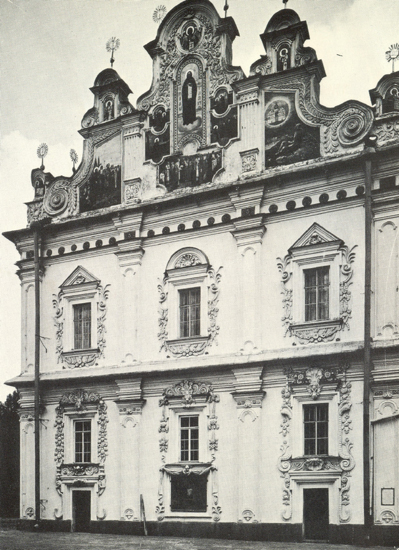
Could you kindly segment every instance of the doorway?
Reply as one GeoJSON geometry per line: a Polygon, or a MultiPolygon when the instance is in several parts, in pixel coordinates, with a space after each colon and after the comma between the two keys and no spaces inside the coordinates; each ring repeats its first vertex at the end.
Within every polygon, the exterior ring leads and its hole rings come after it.
{"type": "Polygon", "coordinates": [[[91,491],[78,490],[74,490],[72,493],[73,520],[72,527],[73,532],[90,532],[91,510],[91,491]]]}
{"type": "Polygon", "coordinates": [[[303,492],[304,508],[304,535],[306,540],[328,540],[329,536],[329,493],[328,489],[304,489],[303,492]]]}

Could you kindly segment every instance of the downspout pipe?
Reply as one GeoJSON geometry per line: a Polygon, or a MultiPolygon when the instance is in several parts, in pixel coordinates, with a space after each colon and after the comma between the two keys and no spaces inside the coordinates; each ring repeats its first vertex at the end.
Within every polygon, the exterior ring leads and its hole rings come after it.
{"type": "Polygon", "coordinates": [[[365,177],[365,282],[364,305],[364,372],[363,395],[363,490],[364,500],[363,505],[364,511],[365,543],[368,544],[370,540],[370,535],[373,518],[372,511],[370,489],[370,388],[371,360],[371,295],[372,253],[371,241],[372,237],[372,157],[375,152],[376,137],[371,135],[366,138],[365,143],[364,157],[365,161],[364,165],[365,177]]]}

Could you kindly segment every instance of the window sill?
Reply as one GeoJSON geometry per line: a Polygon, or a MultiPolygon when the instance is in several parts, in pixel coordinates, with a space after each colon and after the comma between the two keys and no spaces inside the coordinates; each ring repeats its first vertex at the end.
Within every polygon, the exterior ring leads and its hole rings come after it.
{"type": "Polygon", "coordinates": [[[61,357],[63,362],[70,368],[77,368],[88,367],[94,365],[98,357],[99,357],[100,351],[98,348],[94,348],[90,349],[72,350],[66,352],[62,352],[61,357]]]}
{"type": "Polygon", "coordinates": [[[163,470],[170,475],[188,475],[193,473],[197,475],[202,475],[209,472],[213,468],[212,463],[194,462],[188,462],[182,462],[170,464],[165,464],[163,470]]]}
{"type": "Polygon", "coordinates": [[[180,521],[184,520],[199,521],[212,521],[212,517],[206,512],[175,512],[171,511],[169,514],[165,515],[163,519],[167,521],[180,521]]]}
{"type": "Polygon", "coordinates": [[[93,479],[97,480],[99,476],[103,473],[102,470],[103,469],[101,465],[97,463],[69,463],[67,464],[62,464],[60,470],[60,476],[62,481],[66,483],[73,478],[76,479],[76,478],[93,479]]]}
{"type": "Polygon", "coordinates": [[[171,340],[165,341],[165,345],[167,350],[174,356],[179,357],[186,357],[195,356],[203,354],[208,346],[210,341],[209,336],[195,336],[197,337],[180,338],[175,340],[171,340]]]}
{"type": "Polygon", "coordinates": [[[331,320],[324,320],[294,323],[289,326],[290,334],[298,338],[301,344],[329,342],[335,339],[336,335],[342,328],[342,319],[335,319],[331,320]]]}
{"type": "Polygon", "coordinates": [[[342,458],[336,456],[326,455],[302,455],[304,456],[290,459],[290,473],[302,473],[304,474],[312,472],[341,472],[342,470],[341,464],[342,458]]]}

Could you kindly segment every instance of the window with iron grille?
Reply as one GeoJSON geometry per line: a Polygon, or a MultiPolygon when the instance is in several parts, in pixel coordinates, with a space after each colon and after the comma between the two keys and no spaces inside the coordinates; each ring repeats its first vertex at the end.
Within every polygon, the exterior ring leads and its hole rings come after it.
{"type": "Polygon", "coordinates": [[[329,320],[329,267],[319,267],[312,269],[304,270],[305,286],[305,321],[329,320]]]}
{"type": "Polygon", "coordinates": [[[75,462],[82,463],[86,463],[91,462],[91,420],[86,420],[84,421],[75,421],[75,462]]]}
{"type": "Polygon", "coordinates": [[[304,419],[304,455],[328,455],[328,404],[303,405],[304,419]]]}
{"type": "Polygon", "coordinates": [[[192,288],[190,289],[179,290],[180,304],[180,337],[191,337],[200,335],[200,288],[192,288]]]}
{"type": "Polygon", "coordinates": [[[74,349],[87,349],[91,348],[91,303],[86,303],[80,304],[73,305],[74,321],[74,349]]]}
{"type": "Polygon", "coordinates": [[[198,416],[182,416],[180,419],[180,461],[199,461],[199,420],[198,416]]]}

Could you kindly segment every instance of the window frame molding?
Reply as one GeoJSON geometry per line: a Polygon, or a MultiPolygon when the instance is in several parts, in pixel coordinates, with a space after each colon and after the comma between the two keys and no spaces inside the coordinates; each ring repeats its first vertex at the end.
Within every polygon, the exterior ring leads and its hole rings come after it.
{"type": "Polygon", "coordinates": [[[339,495],[335,494],[334,498],[339,500],[339,523],[348,523],[351,518],[350,493],[350,479],[356,464],[352,453],[353,443],[350,434],[352,427],[351,410],[352,406],[351,383],[346,376],[350,365],[342,364],[333,366],[302,368],[295,369],[289,368],[285,370],[285,386],[282,392],[283,403],[281,409],[282,421],[280,425],[283,442],[277,468],[283,481],[283,503],[282,518],[286,521],[292,520],[295,510],[293,503],[297,502],[298,492],[303,484],[334,483],[335,490],[339,489],[339,495]],[[329,403],[329,455],[304,456],[303,404],[329,403]]]}
{"type": "Polygon", "coordinates": [[[62,363],[64,368],[75,368],[88,367],[95,364],[99,358],[104,357],[104,351],[106,344],[105,331],[105,322],[107,314],[107,303],[110,285],[102,286],[100,280],[95,277],[82,266],[78,266],[60,286],[59,295],[53,295],[53,307],[55,311],[54,322],[56,329],[56,345],[57,363],[62,363]],[[85,303],[91,303],[91,349],[74,349],[74,306],[85,303]]]}
{"type": "Polygon", "coordinates": [[[158,283],[159,301],[159,317],[158,321],[159,327],[158,338],[161,343],[160,351],[164,350],[168,354],[177,357],[197,356],[203,354],[216,340],[219,333],[217,322],[219,294],[220,294],[221,267],[216,271],[210,265],[208,259],[202,251],[191,246],[180,250],[173,254],[167,265],[164,278],[158,283]],[[201,297],[200,308],[200,335],[188,337],[180,337],[180,300],[179,291],[191,288],[200,288],[201,297]]]}
{"type": "Polygon", "coordinates": [[[71,411],[64,411],[64,421],[65,429],[64,433],[65,441],[65,463],[79,465],[98,464],[97,447],[98,436],[97,423],[97,406],[91,406],[91,408],[81,412],[71,411]],[[87,421],[91,420],[91,458],[90,462],[75,462],[76,455],[75,450],[75,425],[77,421],[87,421]]]}
{"type": "Polygon", "coordinates": [[[292,433],[298,434],[298,437],[293,438],[292,445],[293,457],[303,457],[308,458],[338,456],[339,446],[339,442],[336,436],[339,432],[338,419],[339,419],[338,410],[338,395],[336,391],[322,391],[316,403],[306,391],[307,395],[293,394],[292,413],[293,418],[292,423],[292,433]],[[328,455],[305,455],[304,450],[304,405],[316,405],[319,404],[328,404],[328,455]]]}
{"type": "Polygon", "coordinates": [[[216,439],[216,432],[219,428],[216,412],[216,405],[220,400],[219,395],[215,393],[213,388],[209,383],[190,380],[184,380],[176,384],[164,389],[159,404],[162,409],[162,414],[158,431],[161,436],[159,440],[159,446],[162,464],[160,469],[161,475],[156,512],[159,521],[162,521],[165,517],[176,518],[182,517],[208,519],[216,522],[220,520],[222,509],[219,504],[219,496],[217,476],[217,469],[214,465],[218,448],[218,439],[216,439]],[[207,489],[207,512],[195,512],[171,511],[171,488],[170,477],[176,475],[188,475],[192,473],[196,475],[204,475],[208,476],[207,489]],[[180,418],[184,416],[199,416],[199,461],[180,461],[180,418]],[[167,460],[170,455],[171,463],[167,460]]]}
{"type": "Polygon", "coordinates": [[[58,494],[62,497],[65,489],[77,484],[82,484],[95,487],[98,496],[102,495],[106,488],[105,463],[108,452],[107,431],[108,416],[106,404],[99,394],[88,390],[76,389],[61,396],[59,403],[55,410],[55,451],[54,455],[56,466],[56,476],[55,487],[58,494]],[[75,463],[75,435],[74,424],[76,420],[91,420],[91,462],[83,463],[75,463]]]}
{"type": "Polygon", "coordinates": [[[353,273],[353,265],[356,245],[350,249],[345,245],[343,241],[325,229],[315,222],[292,246],[284,258],[277,258],[278,262],[277,267],[281,274],[281,279],[284,315],[282,319],[285,330],[284,336],[294,337],[301,344],[328,342],[335,340],[339,332],[346,329],[350,330],[349,320],[352,315],[351,303],[352,297],[349,288],[352,283],[353,273]],[[329,319],[325,320],[305,321],[305,270],[329,266],[329,319]]]}

